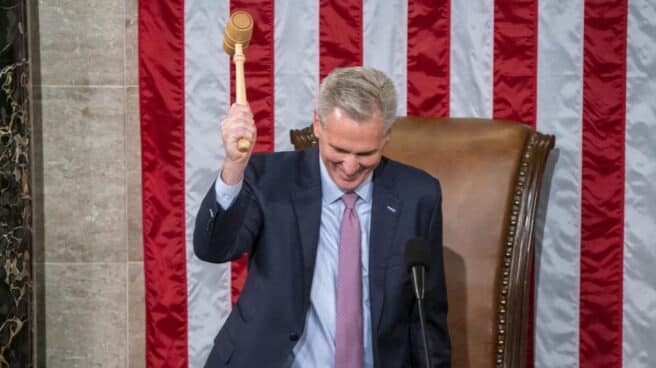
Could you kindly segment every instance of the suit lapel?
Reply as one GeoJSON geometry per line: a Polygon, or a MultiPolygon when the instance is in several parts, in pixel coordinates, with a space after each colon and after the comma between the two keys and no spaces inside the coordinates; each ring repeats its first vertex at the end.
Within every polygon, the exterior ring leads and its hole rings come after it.
{"type": "MultiPolygon", "coordinates": [[[[377,336],[378,327],[382,316],[384,301],[386,265],[395,236],[398,220],[402,210],[402,205],[397,194],[393,175],[386,168],[388,159],[384,159],[375,171],[373,179],[374,183],[370,234],[369,255],[369,286],[373,336],[377,336]]],[[[322,193],[319,166],[318,148],[314,146],[306,151],[299,170],[295,189],[292,193],[292,201],[297,221],[301,247],[303,263],[304,307],[308,306],[311,284],[314,271],[320,229],[322,193]]]]}
{"type": "Polygon", "coordinates": [[[385,274],[388,258],[395,236],[398,220],[402,210],[402,205],[395,190],[394,178],[386,168],[388,159],[384,159],[374,173],[374,185],[369,248],[369,276],[370,304],[372,319],[373,336],[377,336],[378,327],[382,314],[384,302],[385,280],[385,274]]]}
{"type": "Polygon", "coordinates": [[[297,222],[301,247],[303,263],[303,280],[304,290],[303,294],[304,302],[304,308],[308,305],[319,237],[321,213],[321,204],[322,196],[318,158],[318,149],[316,145],[304,152],[305,156],[302,161],[297,176],[296,188],[292,193],[292,201],[297,222]]]}

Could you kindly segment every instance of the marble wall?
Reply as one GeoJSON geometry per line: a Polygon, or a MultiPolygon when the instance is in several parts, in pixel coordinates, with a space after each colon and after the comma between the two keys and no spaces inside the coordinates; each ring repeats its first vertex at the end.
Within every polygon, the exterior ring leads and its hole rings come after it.
{"type": "Polygon", "coordinates": [[[32,233],[31,140],[29,66],[26,1],[22,0],[3,1],[0,10],[0,367],[32,367],[30,350],[32,346],[31,332],[34,324],[31,311],[32,299],[31,243],[32,233]]]}
{"type": "Polygon", "coordinates": [[[35,141],[35,237],[34,242],[36,305],[36,365],[40,367],[145,367],[143,264],[141,241],[141,192],[137,73],[137,0],[31,0],[31,37],[35,141]]]}

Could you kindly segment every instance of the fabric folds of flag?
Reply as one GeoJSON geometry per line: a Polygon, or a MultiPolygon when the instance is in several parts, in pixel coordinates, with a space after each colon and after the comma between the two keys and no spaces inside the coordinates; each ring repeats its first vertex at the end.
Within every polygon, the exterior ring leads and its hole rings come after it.
{"type": "Polygon", "coordinates": [[[397,85],[399,115],[461,116],[516,119],[558,138],[553,177],[543,196],[548,199],[536,263],[534,366],[539,367],[655,367],[656,357],[652,347],[656,331],[656,246],[656,185],[656,103],[656,4],[650,0],[549,1],[545,0],[490,1],[360,0],[331,1],[179,0],[156,1],[139,1],[139,76],[142,147],[144,253],[146,284],[146,355],[148,366],[202,367],[217,332],[231,308],[247,273],[244,261],[218,265],[201,262],[192,253],[193,220],[201,200],[219,172],[223,155],[218,126],[233,99],[230,64],[221,47],[224,26],[232,10],[247,9],[255,19],[254,37],[247,51],[246,76],[249,100],[258,126],[258,152],[290,150],[289,130],[305,127],[311,122],[319,81],[334,67],[364,64],[385,71],[397,85]]]}

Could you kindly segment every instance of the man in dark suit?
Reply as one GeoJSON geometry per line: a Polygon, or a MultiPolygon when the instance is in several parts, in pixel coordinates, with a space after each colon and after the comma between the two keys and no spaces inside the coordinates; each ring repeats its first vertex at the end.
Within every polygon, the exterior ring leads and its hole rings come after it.
{"type": "Polygon", "coordinates": [[[247,251],[249,255],[249,274],[240,297],[216,338],[205,367],[395,367],[424,366],[419,319],[409,274],[404,264],[404,244],[409,238],[421,237],[430,240],[432,254],[427,275],[425,303],[428,341],[434,367],[450,367],[450,346],[446,320],[447,306],[442,251],[441,191],[438,181],[424,172],[381,156],[395,118],[396,104],[393,83],[382,73],[372,69],[358,67],[334,70],[321,84],[319,103],[314,115],[313,129],[319,145],[303,151],[253,155],[236,150],[237,140],[245,138],[254,143],[257,134],[249,106],[234,105],[220,126],[226,155],[219,177],[203,201],[197,217],[194,235],[194,251],[199,258],[211,262],[226,262],[237,258],[247,251]]]}

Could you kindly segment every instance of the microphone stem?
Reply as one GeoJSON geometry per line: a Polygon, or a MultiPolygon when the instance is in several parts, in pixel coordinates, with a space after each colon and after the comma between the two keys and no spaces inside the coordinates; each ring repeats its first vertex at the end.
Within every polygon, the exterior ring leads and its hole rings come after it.
{"type": "Polygon", "coordinates": [[[425,320],[423,306],[423,299],[417,299],[418,311],[419,312],[420,324],[421,333],[423,342],[426,367],[431,367],[431,362],[430,357],[427,337],[426,333],[425,320]]]}
{"type": "Polygon", "coordinates": [[[429,350],[427,335],[426,336],[425,316],[423,306],[424,293],[425,283],[425,269],[422,265],[421,267],[416,266],[411,268],[415,295],[417,302],[421,333],[423,342],[426,367],[431,367],[431,364],[429,350]]]}

